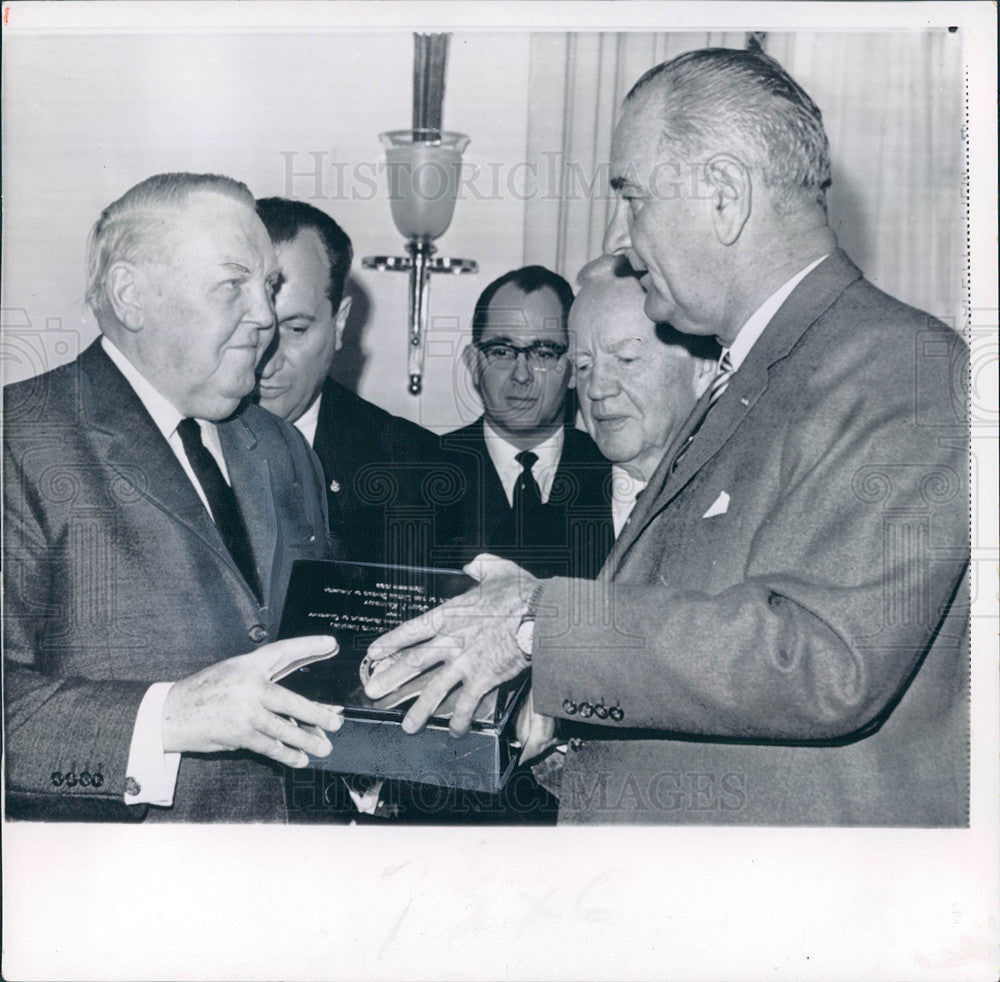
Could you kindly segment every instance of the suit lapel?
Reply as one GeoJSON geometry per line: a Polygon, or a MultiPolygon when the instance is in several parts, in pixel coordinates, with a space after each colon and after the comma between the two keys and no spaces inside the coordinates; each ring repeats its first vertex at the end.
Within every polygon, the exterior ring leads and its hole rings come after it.
{"type": "Polygon", "coordinates": [[[666,453],[611,552],[604,570],[616,573],[631,546],[651,522],[691,480],[726,444],[767,388],[770,368],[789,354],[805,333],[861,273],[841,250],[837,250],[801,281],[771,320],[724,392],[698,430],[705,393],[666,453]],[[689,435],[697,428],[697,435],[674,469],[674,464],[689,435]]]}
{"type": "Polygon", "coordinates": [[[107,462],[131,488],[151,501],[211,547],[225,550],[222,540],[195,490],[169,445],[156,426],[133,389],[104,352],[98,339],[83,355],[84,383],[82,406],[84,420],[106,440],[107,462]]]}
{"type": "Polygon", "coordinates": [[[81,357],[84,378],[81,399],[82,418],[106,449],[106,462],[128,486],[151,502],[197,538],[243,581],[215,525],[173,451],[156,426],[132,387],[107,356],[97,339],[81,357]]]}

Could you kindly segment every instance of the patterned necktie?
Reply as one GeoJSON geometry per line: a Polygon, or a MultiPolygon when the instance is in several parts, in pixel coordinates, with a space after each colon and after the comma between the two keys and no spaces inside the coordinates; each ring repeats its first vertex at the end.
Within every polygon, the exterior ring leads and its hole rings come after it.
{"type": "Polygon", "coordinates": [[[521,465],[522,470],[515,485],[513,500],[514,510],[520,514],[525,515],[535,512],[542,507],[541,491],[531,469],[539,457],[531,451],[520,451],[515,458],[521,465]]]}
{"type": "Polygon", "coordinates": [[[716,373],[709,386],[706,394],[702,396],[702,402],[701,417],[676,456],[670,470],[675,470],[701,428],[713,406],[717,403],[730,383],[735,371],[730,357],[730,353],[728,349],[723,352],[718,364],[716,373]]]}
{"type": "Polygon", "coordinates": [[[187,418],[178,423],[177,431],[192,469],[208,501],[214,522],[233,560],[249,586],[260,600],[260,588],[248,535],[234,492],[224,477],[216,459],[204,445],[200,427],[195,419],[187,418]]]}

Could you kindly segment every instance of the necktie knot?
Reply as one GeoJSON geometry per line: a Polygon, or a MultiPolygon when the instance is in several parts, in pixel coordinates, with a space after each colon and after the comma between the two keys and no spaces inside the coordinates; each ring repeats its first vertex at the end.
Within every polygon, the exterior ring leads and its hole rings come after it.
{"type": "Polygon", "coordinates": [[[515,487],[514,498],[515,509],[522,513],[526,509],[538,509],[542,504],[541,491],[532,471],[533,464],[539,460],[538,455],[530,451],[526,450],[518,453],[515,458],[522,468],[515,487]]]}
{"type": "Polygon", "coordinates": [[[538,456],[531,451],[527,450],[518,453],[515,458],[521,465],[523,471],[528,472],[532,470],[534,463],[538,461],[538,456]]]}
{"type": "Polygon", "coordinates": [[[192,451],[204,446],[200,427],[196,419],[192,418],[184,418],[177,424],[177,433],[180,438],[186,453],[190,458],[192,451]]]}
{"type": "Polygon", "coordinates": [[[708,404],[709,408],[719,399],[729,384],[734,373],[734,369],[729,350],[725,350],[720,357],[716,373],[709,387],[710,394],[708,404]]]}

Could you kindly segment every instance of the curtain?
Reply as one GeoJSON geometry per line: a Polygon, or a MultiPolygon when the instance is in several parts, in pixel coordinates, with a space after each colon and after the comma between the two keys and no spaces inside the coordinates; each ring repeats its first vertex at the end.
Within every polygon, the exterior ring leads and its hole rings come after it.
{"type": "MultiPolygon", "coordinates": [[[[820,106],[831,143],[834,182],[829,195],[830,221],[842,246],[876,285],[903,300],[954,323],[961,313],[964,264],[962,184],[964,165],[960,35],[941,30],[888,33],[754,33],[755,40],[793,75],[820,106]]],[[[653,33],[536,34],[532,37],[527,148],[528,166],[537,177],[534,192],[525,195],[524,261],[551,267],[573,283],[581,266],[598,255],[613,203],[606,183],[611,137],[624,95],[645,70],[683,51],[706,46],[746,47],[750,36],[743,32],[715,33],[653,33]]]]}

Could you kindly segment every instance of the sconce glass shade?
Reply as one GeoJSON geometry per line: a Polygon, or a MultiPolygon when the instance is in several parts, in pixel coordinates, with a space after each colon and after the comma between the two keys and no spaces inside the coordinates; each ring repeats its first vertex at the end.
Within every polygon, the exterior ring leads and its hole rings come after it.
{"type": "Polygon", "coordinates": [[[469,143],[469,137],[459,132],[398,130],[379,134],[386,149],[388,183],[392,218],[399,232],[409,240],[417,239],[428,242],[437,238],[445,232],[452,220],[461,173],[462,153],[469,143]]]}

